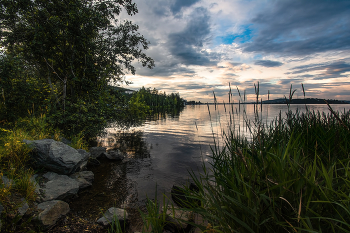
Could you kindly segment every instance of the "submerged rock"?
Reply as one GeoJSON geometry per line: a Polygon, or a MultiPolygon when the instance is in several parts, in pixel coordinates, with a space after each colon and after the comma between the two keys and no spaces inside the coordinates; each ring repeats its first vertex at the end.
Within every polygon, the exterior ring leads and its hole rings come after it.
{"type": "Polygon", "coordinates": [[[107,152],[109,153],[103,153],[103,155],[107,158],[111,160],[115,160],[119,161],[123,160],[125,156],[118,150],[113,150],[111,151],[107,152]]]}
{"type": "Polygon", "coordinates": [[[91,147],[89,151],[91,155],[91,158],[95,159],[99,158],[102,154],[106,152],[106,148],[104,147],[91,147]]]}

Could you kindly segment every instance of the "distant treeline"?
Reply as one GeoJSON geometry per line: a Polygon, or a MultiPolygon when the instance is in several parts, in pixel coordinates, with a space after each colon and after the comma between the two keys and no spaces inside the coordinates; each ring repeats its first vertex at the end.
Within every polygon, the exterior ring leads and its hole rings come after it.
{"type": "Polygon", "coordinates": [[[326,104],[326,100],[328,104],[349,104],[350,101],[346,101],[327,99],[309,98],[305,98],[307,99],[291,99],[293,100],[285,99],[279,99],[263,101],[261,102],[264,104],[304,104],[326,104]]]}
{"type": "Polygon", "coordinates": [[[201,101],[195,102],[197,101],[186,101],[186,105],[201,105],[202,104],[201,101]]]}
{"type": "MultiPolygon", "coordinates": [[[[268,100],[262,101],[262,104],[326,104],[325,100],[329,104],[350,104],[350,101],[341,100],[329,99],[305,98],[307,99],[295,99],[289,100],[290,99],[279,98],[281,99],[268,100]]],[[[208,104],[213,105],[211,104],[216,104],[220,105],[225,103],[204,103],[193,101],[188,101],[187,100],[186,105],[193,105],[208,104]]],[[[234,104],[256,104],[256,102],[237,102],[234,104]]],[[[260,100],[259,103],[260,104],[261,104],[260,100]]]]}
{"type": "Polygon", "coordinates": [[[142,87],[142,88],[134,93],[133,92],[133,97],[137,99],[139,100],[137,101],[143,102],[147,105],[152,109],[167,108],[180,108],[184,107],[184,100],[180,97],[179,93],[172,93],[168,95],[164,92],[161,92],[154,88],[153,89],[149,88],[142,87]]]}

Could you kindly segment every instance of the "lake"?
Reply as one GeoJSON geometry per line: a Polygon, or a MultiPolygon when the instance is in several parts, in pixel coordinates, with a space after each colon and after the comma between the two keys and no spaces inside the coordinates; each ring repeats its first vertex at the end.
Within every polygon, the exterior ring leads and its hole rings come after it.
{"type": "MultiPolygon", "coordinates": [[[[246,121],[253,121],[256,116],[252,103],[245,105],[188,105],[177,115],[166,115],[147,120],[140,126],[127,129],[111,128],[106,128],[107,135],[98,139],[99,146],[103,146],[110,150],[117,148],[126,153],[128,161],[119,162],[102,161],[101,165],[90,169],[95,173],[95,180],[92,188],[82,192],[78,200],[71,204],[71,208],[77,211],[88,212],[90,216],[97,214],[102,209],[108,208],[114,205],[118,207],[123,206],[142,205],[147,197],[154,198],[157,184],[158,193],[164,193],[169,196],[171,188],[174,184],[184,184],[189,178],[189,171],[194,171],[197,175],[202,169],[202,165],[210,166],[211,146],[214,146],[213,134],[218,145],[222,142],[221,134],[227,127],[230,120],[236,132],[248,137],[250,136],[246,121]],[[81,211],[81,205],[85,205],[89,202],[88,207],[81,211]]],[[[287,109],[287,105],[262,105],[258,105],[258,116],[261,121],[268,124],[281,113],[283,118],[287,109]]],[[[329,113],[327,105],[308,105],[309,110],[312,110],[329,113]]],[[[333,110],[342,112],[349,111],[350,105],[332,105],[333,110]]],[[[290,108],[294,113],[297,109],[301,112],[306,112],[305,105],[291,105],[290,108]]]]}
{"type": "MultiPolygon", "coordinates": [[[[208,162],[211,151],[210,146],[214,146],[213,132],[217,139],[221,140],[221,132],[227,125],[230,120],[230,116],[229,112],[234,112],[233,117],[236,132],[240,131],[244,136],[249,136],[249,130],[246,126],[243,115],[244,110],[248,119],[254,121],[255,116],[253,104],[239,106],[237,105],[209,105],[209,110],[207,105],[187,105],[179,115],[173,116],[168,115],[162,118],[155,120],[148,120],[142,126],[130,128],[129,130],[123,130],[112,128],[105,129],[108,133],[105,138],[100,138],[100,145],[111,149],[117,147],[123,147],[123,143],[130,161],[127,166],[127,178],[137,186],[138,196],[139,201],[145,199],[147,195],[153,198],[156,184],[159,186],[159,190],[168,193],[174,183],[183,183],[188,177],[188,171],[192,170],[196,171],[201,169],[203,162],[208,162]],[[124,141],[129,139],[129,143],[124,141]]],[[[283,118],[287,109],[287,105],[262,105],[263,112],[258,104],[259,118],[264,122],[269,122],[275,118],[281,110],[283,118]]],[[[307,107],[311,110],[329,113],[327,105],[312,105],[307,107]]],[[[350,105],[335,105],[331,107],[337,111],[349,111],[350,105]]],[[[294,113],[298,108],[303,113],[305,110],[305,105],[291,105],[290,108],[294,113]]]]}

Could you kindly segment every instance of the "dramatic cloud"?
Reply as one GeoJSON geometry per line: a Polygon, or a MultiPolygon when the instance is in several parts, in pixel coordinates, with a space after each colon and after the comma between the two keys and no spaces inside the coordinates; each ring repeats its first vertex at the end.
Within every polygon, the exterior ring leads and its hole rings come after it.
{"type": "MultiPolygon", "coordinates": [[[[142,86],[156,88],[161,91],[172,92],[179,92],[183,98],[205,102],[212,102],[214,90],[219,101],[227,100],[228,86],[245,90],[248,98],[254,99],[255,93],[254,84],[260,83],[260,98],[267,99],[268,90],[271,98],[281,98],[288,94],[291,83],[296,90],[296,95],[302,96],[301,83],[303,83],[308,97],[350,99],[350,45],[350,1],[346,0],[329,1],[309,0],[284,0],[280,1],[260,0],[241,1],[237,0],[168,0],[153,0],[152,3],[142,0],[134,0],[140,12],[134,16],[121,15],[120,20],[128,19],[140,26],[139,32],[152,43],[146,53],[154,59],[156,67],[151,70],[144,68],[135,61],[136,76],[127,75],[126,79],[134,83],[128,87],[136,90],[142,86]]],[[[240,97],[235,95],[235,102],[240,97]]]]}
{"type": "MultiPolygon", "coordinates": [[[[332,78],[336,78],[347,77],[346,73],[350,71],[350,64],[343,61],[339,61],[335,62],[322,64],[311,64],[303,66],[298,66],[291,69],[291,70],[295,70],[286,74],[293,74],[310,73],[314,73],[313,77],[316,77],[313,79],[318,80],[332,78]]],[[[312,77],[313,76],[309,74],[305,74],[307,78],[308,77],[312,77]]]]}
{"type": "Polygon", "coordinates": [[[203,46],[207,39],[210,33],[210,26],[209,21],[210,17],[206,8],[197,8],[193,11],[193,15],[192,17],[183,31],[177,33],[173,33],[169,35],[168,45],[171,53],[180,59],[181,63],[188,65],[209,65],[216,64],[211,61],[210,57],[217,58],[218,54],[211,54],[204,50],[203,46]]]}
{"type": "Polygon", "coordinates": [[[282,62],[267,60],[259,60],[257,61],[253,64],[262,66],[267,67],[278,67],[283,65],[283,63],[282,62]]]}
{"type": "Polygon", "coordinates": [[[172,10],[173,14],[175,14],[179,13],[184,7],[188,7],[194,4],[200,0],[175,0],[175,2],[171,7],[171,12],[172,10]]]}
{"type": "Polygon", "coordinates": [[[263,12],[258,14],[252,21],[256,26],[255,27],[258,32],[258,36],[252,40],[254,42],[244,45],[244,51],[249,52],[255,52],[274,53],[288,55],[306,55],[314,53],[325,52],[333,50],[350,49],[350,1],[345,0],[341,1],[326,1],[310,0],[306,1],[295,0],[273,1],[267,5],[267,9],[263,9],[263,12]]]}

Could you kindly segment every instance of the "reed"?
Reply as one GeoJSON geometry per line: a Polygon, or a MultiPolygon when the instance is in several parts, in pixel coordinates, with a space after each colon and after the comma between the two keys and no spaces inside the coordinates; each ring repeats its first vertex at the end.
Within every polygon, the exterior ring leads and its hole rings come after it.
{"type": "MultiPolygon", "coordinates": [[[[200,191],[196,194],[185,189],[189,198],[195,198],[203,204],[199,207],[192,206],[191,211],[201,215],[213,226],[212,232],[237,232],[350,232],[350,169],[350,112],[345,112],[341,114],[333,111],[329,105],[330,110],[329,114],[312,111],[304,113],[288,111],[285,117],[279,116],[269,125],[263,124],[258,116],[258,111],[254,122],[250,122],[246,119],[247,126],[252,134],[251,141],[235,132],[232,123],[228,128],[223,130],[224,143],[221,147],[216,144],[212,148],[211,164],[210,168],[203,166],[203,172],[199,175],[191,171],[191,176],[200,191]]],[[[195,225],[206,232],[208,226],[195,225]]],[[[235,119],[233,110],[230,114],[230,119],[235,119]]],[[[290,91],[290,100],[294,92],[290,91]]]]}

